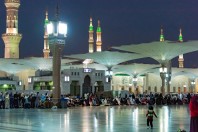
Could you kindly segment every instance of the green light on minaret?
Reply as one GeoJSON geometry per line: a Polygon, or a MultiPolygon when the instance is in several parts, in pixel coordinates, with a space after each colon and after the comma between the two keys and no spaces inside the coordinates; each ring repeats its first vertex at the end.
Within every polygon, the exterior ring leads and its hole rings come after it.
{"type": "Polygon", "coordinates": [[[162,40],[163,42],[164,38],[164,35],[162,35],[164,34],[160,35],[160,40],[162,40]]]}
{"type": "Polygon", "coordinates": [[[100,21],[98,19],[98,23],[97,32],[101,32],[100,21]]]}
{"type": "Polygon", "coordinates": [[[179,42],[183,42],[182,30],[180,28],[180,32],[178,40],[179,42]]]}
{"type": "Polygon", "coordinates": [[[45,24],[46,26],[49,22],[49,20],[45,20],[45,24]]]}
{"type": "Polygon", "coordinates": [[[48,11],[46,11],[46,19],[45,17],[44,25],[47,25],[49,23],[48,16],[48,11]]]}
{"type": "Polygon", "coordinates": [[[164,37],[163,33],[163,29],[161,27],[161,33],[160,38],[160,42],[163,42],[165,40],[164,37]]]}
{"type": "Polygon", "coordinates": [[[183,41],[183,37],[181,36],[179,36],[179,41],[182,42],[183,41]]]}
{"type": "Polygon", "coordinates": [[[94,28],[92,22],[92,18],[90,18],[90,22],[89,31],[94,31],[94,28]]]}

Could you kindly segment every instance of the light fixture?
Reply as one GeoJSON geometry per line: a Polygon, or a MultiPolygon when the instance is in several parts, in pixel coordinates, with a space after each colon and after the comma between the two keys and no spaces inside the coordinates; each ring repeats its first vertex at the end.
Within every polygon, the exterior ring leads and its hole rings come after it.
{"type": "Polygon", "coordinates": [[[109,77],[106,77],[106,82],[109,82],[109,77]]]}
{"type": "Polygon", "coordinates": [[[28,83],[32,83],[32,78],[30,76],[28,79],[28,83]]]}
{"type": "Polygon", "coordinates": [[[70,77],[69,76],[65,76],[64,79],[65,82],[69,82],[70,81],[70,77]]]}
{"type": "Polygon", "coordinates": [[[67,32],[67,24],[63,22],[59,21],[52,21],[48,23],[47,26],[47,31],[48,35],[55,35],[53,36],[64,35],[66,38],[67,32]]]}
{"type": "Polygon", "coordinates": [[[108,69],[105,73],[106,76],[112,76],[113,75],[113,71],[109,70],[108,69]]]}
{"type": "Polygon", "coordinates": [[[137,82],[138,81],[137,77],[132,79],[133,82],[137,82]]]}
{"type": "Polygon", "coordinates": [[[159,69],[160,73],[167,73],[167,68],[166,67],[162,67],[159,69]]]}
{"type": "Polygon", "coordinates": [[[191,81],[191,84],[194,85],[195,85],[195,81],[191,81]]]}
{"type": "Polygon", "coordinates": [[[18,84],[20,87],[22,85],[22,81],[19,81],[18,84]]]}

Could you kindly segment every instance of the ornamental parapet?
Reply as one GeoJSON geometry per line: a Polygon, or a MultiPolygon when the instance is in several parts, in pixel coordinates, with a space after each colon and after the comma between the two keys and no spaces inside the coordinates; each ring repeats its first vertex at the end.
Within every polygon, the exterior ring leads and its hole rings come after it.
{"type": "Polygon", "coordinates": [[[5,3],[20,3],[20,0],[5,0],[5,3]]]}
{"type": "Polygon", "coordinates": [[[9,34],[5,33],[7,34],[2,34],[2,37],[9,36],[13,36],[22,37],[22,34],[20,34],[8,33],[9,34]]]}

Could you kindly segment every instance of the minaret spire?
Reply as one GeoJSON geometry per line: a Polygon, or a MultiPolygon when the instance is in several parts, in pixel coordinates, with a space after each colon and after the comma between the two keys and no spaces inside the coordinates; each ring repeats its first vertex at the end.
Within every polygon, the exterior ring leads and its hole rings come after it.
{"type": "Polygon", "coordinates": [[[163,31],[163,27],[161,27],[161,31],[160,38],[160,42],[163,42],[165,40],[164,37],[163,31]]]}
{"type": "Polygon", "coordinates": [[[46,16],[45,21],[48,21],[48,10],[47,9],[45,14],[46,16]]]}
{"type": "Polygon", "coordinates": [[[59,19],[59,0],[57,3],[55,16],[56,21],[60,20],[59,19]]]}
{"type": "Polygon", "coordinates": [[[43,52],[44,58],[49,58],[50,51],[49,46],[48,38],[47,27],[48,22],[49,24],[48,16],[48,12],[46,9],[45,17],[44,30],[44,47],[43,52]]]}
{"type": "Polygon", "coordinates": [[[92,17],[90,17],[90,21],[89,30],[89,41],[88,39],[89,45],[89,53],[93,53],[94,51],[94,37],[93,39],[94,31],[92,21],[92,17]]]}
{"type": "MultiPolygon", "coordinates": [[[[179,64],[179,68],[184,68],[184,58],[182,53],[181,56],[180,54],[178,60],[179,64]]],[[[183,41],[182,29],[180,27],[179,33],[180,31],[178,41],[182,43],[183,41]]]]}
{"type": "Polygon", "coordinates": [[[19,34],[18,31],[18,10],[20,6],[20,0],[5,0],[6,12],[6,33],[3,34],[2,37],[3,40],[5,45],[4,58],[19,58],[19,45],[22,38],[22,34],[19,34]]]}
{"type": "Polygon", "coordinates": [[[183,42],[182,29],[180,28],[179,32],[180,30],[180,32],[178,40],[179,42],[183,42]]]}
{"type": "Polygon", "coordinates": [[[96,46],[96,50],[97,52],[101,52],[102,50],[102,40],[101,35],[102,33],[100,25],[100,20],[98,20],[98,25],[96,33],[97,35],[96,46]]]}

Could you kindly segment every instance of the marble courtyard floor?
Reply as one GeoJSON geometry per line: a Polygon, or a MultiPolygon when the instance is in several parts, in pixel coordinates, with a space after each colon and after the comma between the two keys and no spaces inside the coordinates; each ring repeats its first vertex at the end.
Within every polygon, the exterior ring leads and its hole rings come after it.
{"type": "Polygon", "coordinates": [[[159,118],[154,118],[154,130],[147,129],[146,123],[146,119],[145,115],[147,110],[147,106],[107,106],[85,107],[77,107],[66,109],[59,109],[55,110],[47,109],[18,109],[4,110],[0,110],[0,131],[3,132],[148,132],[176,132],[180,128],[184,129],[189,131],[190,118],[188,106],[186,105],[179,106],[159,106],[155,107],[155,111],[159,118]]]}

